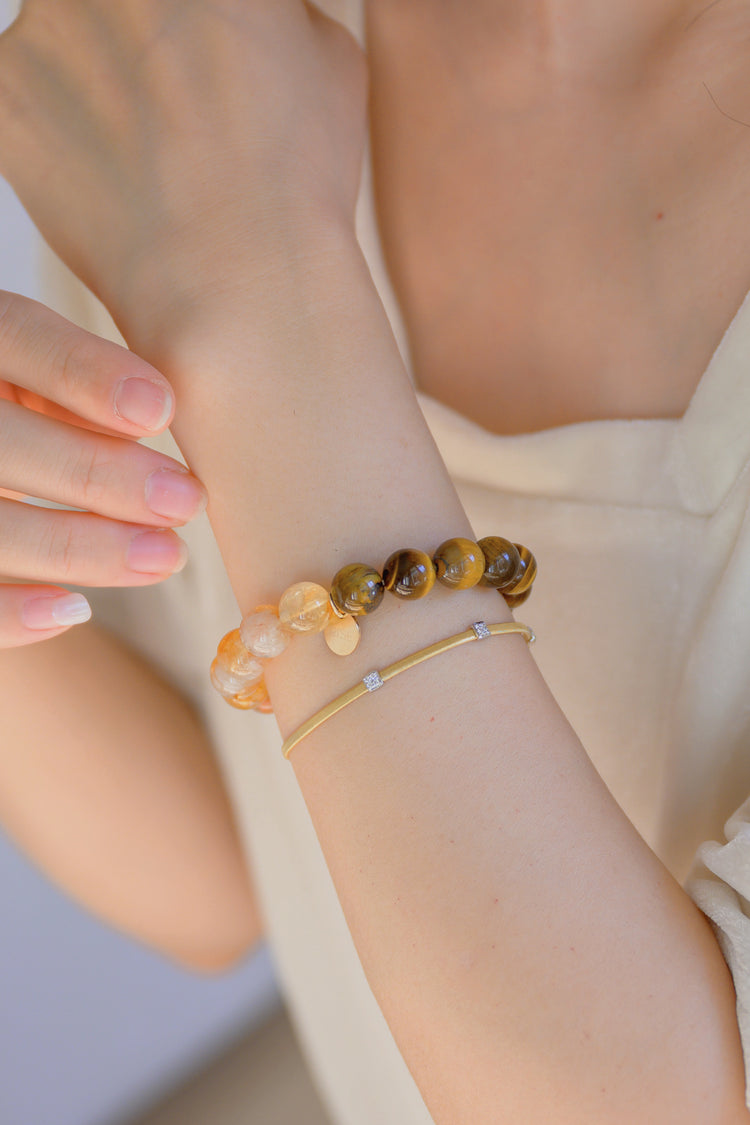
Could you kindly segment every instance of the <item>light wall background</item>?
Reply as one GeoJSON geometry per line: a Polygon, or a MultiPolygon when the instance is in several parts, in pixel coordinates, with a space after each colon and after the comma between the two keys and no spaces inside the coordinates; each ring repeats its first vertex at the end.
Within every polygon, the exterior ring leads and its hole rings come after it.
{"type": "MultiPolygon", "coordinates": [[[[0,828],[0,1125],[120,1125],[245,1031],[259,1024],[280,1003],[269,956],[264,949],[238,969],[219,977],[201,977],[174,967],[164,958],[106,927],[65,897],[19,853],[0,828]]],[[[0,288],[36,297],[34,230],[7,184],[0,180],[0,288]]],[[[0,29],[12,19],[13,0],[0,0],[0,29]]]]}

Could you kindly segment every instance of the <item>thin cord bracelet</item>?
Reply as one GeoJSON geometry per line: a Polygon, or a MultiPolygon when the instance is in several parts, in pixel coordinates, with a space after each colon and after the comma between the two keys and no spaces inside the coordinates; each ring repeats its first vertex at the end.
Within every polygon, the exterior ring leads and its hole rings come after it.
{"type": "Polygon", "coordinates": [[[370,672],[344,693],[326,705],[297,728],[283,743],[282,750],[285,760],[289,757],[291,750],[305,737],[332,716],[365,694],[374,692],[395,676],[422,662],[459,645],[500,635],[517,633],[524,636],[529,645],[535,640],[535,634],[529,626],[518,622],[506,622],[487,625],[482,621],[474,623],[466,630],[430,645],[378,671],[370,672]]]}

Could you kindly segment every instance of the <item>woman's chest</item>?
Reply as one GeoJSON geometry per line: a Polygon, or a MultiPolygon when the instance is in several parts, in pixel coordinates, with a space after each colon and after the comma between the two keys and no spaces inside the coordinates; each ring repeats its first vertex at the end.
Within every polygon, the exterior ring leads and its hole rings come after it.
{"type": "Polygon", "coordinates": [[[368,7],[367,37],[371,71],[371,127],[374,181],[383,249],[408,331],[417,386],[495,433],[527,432],[595,418],[681,416],[717,344],[750,285],[750,224],[746,218],[750,178],[747,129],[719,110],[711,84],[734,107],[742,97],[750,120],[750,87],[727,65],[715,76],[698,48],[682,57],[669,56],[658,73],[644,72],[641,90],[587,88],[536,73],[527,57],[470,20],[461,7],[379,0],[368,7]]]}

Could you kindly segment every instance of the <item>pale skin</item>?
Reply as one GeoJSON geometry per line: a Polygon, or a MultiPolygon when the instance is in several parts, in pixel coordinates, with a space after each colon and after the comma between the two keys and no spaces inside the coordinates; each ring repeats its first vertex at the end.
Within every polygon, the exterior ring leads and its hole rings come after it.
{"type": "Polygon", "coordinates": [[[185,548],[174,529],[205,508],[205,489],[179,462],[138,444],[132,439],[160,432],[174,415],[174,395],[164,376],[119,346],[86,333],[35,302],[4,292],[0,296],[0,448],[0,507],[3,529],[0,598],[3,733],[0,748],[0,818],[5,829],[36,863],[94,913],[190,968],[212,971],[232,963],[259,939],[262,925],[218,768],[199,719],[185,701],[136,656],[93,626],[71,632],[55,616],[72,604],[60,581],[87,586],[152,585],[184,565],[185,548]],[[82,513],[43,510],[18,503],[24,493],[85,509],[82,513]],[[142,403],[145,426],[127,421],[120,411],[142,403]],[[47,704],[38,707],[40,684],[47,704]],[[123,384],[136,380],[134,392],[123,384]]]}
{"type": "MultiPolygon", "coordinates": [[[[211,496],[209,513],[239,604],[248,609],[296,580],[294,544],[317,543],[313,577],[324,582],[344,560],[378,557],[397,540],[428,543],[472,531],[422,418],[351,230],[364,114],[364,71],[353,43],[307,17],[297,3],[191,5],[187,15],[155,28],[167,6],[38,3],[0,44],[2,168],[51,242],[108,304],[132,348],[170,380],[181,406],[173,432],[211,496]],[[107,55],[102,27],[116,33],[121,58],[149,43],[150,77],[168,71],[169,81],[145,90],[107,55]],[[155,168],[136,141],[144,105],[157,132],[166,106],[180,129],[159,134],[163,160],[155,168]],[[110,82],[96,107],[109,125],[109,149],[90,120],[91,95],[70,77],[94,70],[110,82]],[[218,107],[205,132],[193,102],[196,42],[211,63],[201,73],[200,104],[218,107]],[[58,199],[48,205],[40,188],[48,159],[56,160],[58,199]],[[290,100],[265,97],[275,68],[291,86],[290,100]],[[383,502],[391,479],[402,485],[398,507],[383,502]],[[318,434],[332,430],[338,435],[322,457],[318,434]],[[374,388],[388,411],[365,409],[374,388]],[[236,116],[222,95],[229,87],[238,95],[236,116]],[[90,204],[108,186],[103,215],[90,204]]],[[[328,723],[296,750],[292,761],[368,979],[437,1125],[515,1120],[536,1123],[738,1123],[749,1119],[731,979],[707,922],[637,834],[603,785],[516,637],[483,650],[471,645],[461,663],[431,661],[328,723]]],[[[480,591],[408,606],[388,605],[368,623],[367,638],[345,666],[311,646],[294,646],[268,670],[269,687],[282,735],[360,675],[486,615],[480,591]]],[[[581,39],[592,65],[620,45],[622,70],[677,52],[675,27],[691,22],[705,5],[630,5],[630,38],[621,34],[626,5],[617,3],[594,41],[581,39]]],[[[585,7],[530,7],[528,20],[508,22],[507,33],[535,74],[543,37],[585,7]]],[[[651,386],[663,385],[661,413],[680,412],[693,390],[670,367],[655,371],[651,386]]],[[[545,53],[552,86],[571,63],[571,53],[545,53]]],[[[701,49],[722,75],[709,38],[724,28],[717,5],[701,49]]],[[[738,303],[726,279],[720,288],[729,316],[711,313],[718,334],[738,303]]],[[[740,152],[727,142],[726,171],[741,190],[740,152]]],[[[661,261],[664,295],[669,289],[671,250],[667,241],[661,261]]],[[[741,41],[736,32],[725,49],[739,61],[741,41]]],[[[631,295],[634,315],[646,300],[637,288],[631,295]]],[[[621,113],[633,111],[625,82],[621,113]]]]}

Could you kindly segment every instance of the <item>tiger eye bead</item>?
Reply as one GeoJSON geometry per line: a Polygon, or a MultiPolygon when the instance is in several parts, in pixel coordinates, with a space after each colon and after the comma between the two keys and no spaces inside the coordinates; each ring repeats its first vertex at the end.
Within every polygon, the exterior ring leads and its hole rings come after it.
{"type": "Polygon", "coordinates": [[[532,591],[532,587],[529,587],[519,595],[512,593],[507,593],[504,591],[498,591],[504,599],[509,609],[514,610],[523,604],[529,597],[532,591]]]}
{"type": "Polygon", "coordinates": [[[235,708],[242,710],[260,709],[268,704],[269,698],[265,681],[261,680],[258,684],[246,691],[227,697],[227,701],[235,708]]]}
{"type": "Polygon", "coordinates": [[[516,598],[525,593],[530,593],[532,585],[536,577],[537,571],[537,562],[530,550],[521,544],[515,544],[519,557],[519,570],[514,581],[504,591],[516,598]]]}
{"type": "Polygon", "coordinates": [[[331,602],[339,612],[358,616],[371,613],[378,607],[384,595],[384,585],[380,574],[371,567],[365,564],[358,563],[348,565],[339,570],[333,579],[330,595],[331,602]]]}
{"type": "Polygon", "coordinates": [[[309,582],[301,582],[289,587],[282,596],[279,605],[279,620],[284,628],[293,632],[313,633],[322,631],[329,622],[331,613],[328,593],[320,584],[309,582]]]}
{"type": "Polygon", "coordinates": [[[442,584],[452,589],[466,589],[476,585],[482,578],[486,564],[485,556],[478,544],[466,538],[456,537],[443,542],[435,553],[432,560],[435,567],[437,580],[442,584]]]}
{"type": "Polygon", "coordinates": [[[501,589],[511,587],[514,581],[520,574],[521,562],[519,552],[515,545],[502,537],[489,536],[479,540],[479,545],[485,557],[485,568],[480,585],[501,589]]]}
{"type": "Polygon", "coordinates": [[[290,635],[281,623],[277,613],[270,607],[260,606],[243,618],[240,627],[240,635],[243,643],[249,652],[258,658],[273,658],[279,655],[288,647],[290,635]]]}
{"type": "Polygon", "coordinates": [[[383,582],[385,589],[398,596],[411,599],[421,598],[431,590],[435,582],[436,574],[432,561],[426,553],[415,549],[402,549],[390,555],[383,567],[383,582]]]}

